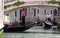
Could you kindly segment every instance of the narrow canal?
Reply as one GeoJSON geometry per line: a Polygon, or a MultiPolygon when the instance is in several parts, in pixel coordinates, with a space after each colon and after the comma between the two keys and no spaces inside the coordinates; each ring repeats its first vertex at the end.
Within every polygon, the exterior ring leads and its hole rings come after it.
{"type": "Polygon", "coordinates": [[[35,26],[29,29],[24,32],[20,33],[22,32],[15,33],[17,32],[13,33],[4,33],[3,36],[5,38],[60,38],[60,34],[56,34],[52,33],[57,31],[48,30],[45,30],[40,26],[35,26]]]}

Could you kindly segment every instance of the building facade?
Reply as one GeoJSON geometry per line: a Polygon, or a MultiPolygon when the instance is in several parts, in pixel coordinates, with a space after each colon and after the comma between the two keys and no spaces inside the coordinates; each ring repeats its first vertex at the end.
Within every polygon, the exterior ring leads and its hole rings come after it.
{"type": "Polygon", "coordinates": [[[12,8],[12,6],[4,10],[5,17],[5,21],[3,22],[21,22],[22,17],[21,19],[22,8],[26,9],[25,10],[25,14],[26,14],[25,18],[25,22],[34,22],[39,19],[40,20],[44,21],[47,17],[48,14],[51,14],[51,17],[52,21],[54,17],[55,18],[57,19],[57,15],[58,17],[60,13],[59,9],[60,11],[60,6],[59,8],[57,4],[51,4],[46,1],[41,1],[37,2],[39,1],[35,1],[33,2],[26,2],[25,4],[17,6],[13,6],[12,8]]]}
{"type": "Polygon", "coordinates": [[[6,22],[21,22],[21,18],[22,20],[21,16],[22,10],[21,12],[22,8],[25,8],[25,14],[26,14],[25,18],[26,22],[36,22],[34,21],[38,20],[38,18],[41,20],[45,20],[46,19],[46,15],[49,14],[51,14],[51,17],[52,21],[55,15],[55,18],[58,12],[58,8],[59,7],[51,6],[45,6],[35,5],[37,6],[33,5],[35,6],[26,6],[21,8],[17,8],[13,10],[7,11],[5,12],[5,16],[7,17],[4,17],[8,19],[5,19],[6,22]],[[56,15],[54,11],[54,10],[57,11],[56,15]],[[8,21],[6,21],[6,20],[7,20],[8,21]]]}

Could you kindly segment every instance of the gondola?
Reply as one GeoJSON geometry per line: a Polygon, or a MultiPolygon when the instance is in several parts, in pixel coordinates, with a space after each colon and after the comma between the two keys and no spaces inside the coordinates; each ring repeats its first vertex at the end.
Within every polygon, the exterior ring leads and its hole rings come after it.
{"type": "Polygon", "coordinates": [[[31,24],[23,26],[13,26],[5,24],[4,31],[5,32],[25,32],[23,31],[27,30],[33,26],[33,24],[31,24]]]}
{"type": "MultiPolygon", "coordinates": [[[[28,25],[24,24],[27,23],[25,21],[25,17],[26,13],[25,15],[25,9],[23,7],[21,17],[22,18],[21,21],[21,25],[18,26],[18,25],[13,26],[15,25],[6,25],[5,23],[4,32],[22,32],[32,27],[34,25],[31,25],[35,23],[32,23],[28,25]]],[[[16,24],[16,23],[15,22],[15,24],[16,24]]]]}

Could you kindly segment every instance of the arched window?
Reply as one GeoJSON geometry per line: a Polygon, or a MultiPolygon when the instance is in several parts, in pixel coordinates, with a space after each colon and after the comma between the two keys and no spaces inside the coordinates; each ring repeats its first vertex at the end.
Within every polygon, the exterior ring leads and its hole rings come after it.
{"type": "Polygon", "coordinates": [[[39,14],[39,9],[37,9],[37,13],[39,14]]]}
{"type": "Polygon", "coordinates": [[[34,16],[36,16],[36,9],[34,9],[34,16]]]}
{"type": "Polygon", "coordinates": [[[57,14],[57,10],[55,8],[54,10],[54,16],[58,15],[57,14]]]}
{"type": "Polygon", "coordinates": [[[20,10],[20,19],[21,21],[21,16],[22,10],[20,10]]]}
{"type": "Polygon", "coordinates": [[[17,11],[15,11],[15,17],[17,17],[17,11]]]}
{"type": "Polygon", "coordinates": [[[7,16],[9,16],[9,14],[4,14],[7,16]]]}
{"type": "Polygon", "coordinates": [[[46,10],[44,10],[44,14],[46,14],[46,10]]]}
{"type": "Polygon", "coordinates": [[[51,9],[51,13],[52,15],[52,11],[51,9]]]}

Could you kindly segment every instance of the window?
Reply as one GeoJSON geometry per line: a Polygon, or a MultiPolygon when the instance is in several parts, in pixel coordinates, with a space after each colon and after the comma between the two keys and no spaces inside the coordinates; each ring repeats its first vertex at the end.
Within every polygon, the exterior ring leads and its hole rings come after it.
{"type": "Polygon", "coordinates": [[[15,11],[15,17],[17,17],[17,11],[15,11]]]}
{"type": "Polygon", "coordinates": [[[9,14],[4,14],[7,16],[9,16],[9,14]]]}
{"type": "Polygon", "coordinates": [[[46,10],[44,10],[44,14],[46,14],[46,10]]]}
{"type": "Polygon", "coordinates": [[[27,8],[25,8],[25,14],[27,17],[27,8]]]}
{"type": "Polygon", "coordinates": [[[39,13],[39,8],[37,11],[38,15],[39,13]]]}
{"type": "Polygon", "coordinates": [[[22,10],[20,10],[20,19],[21,21],[21,16],[22,10]]]}
{"type": "Polygon", "coordinates": [[[58,8],[58,16],[60,16],[60,8],[58,8]]]}
{"type": "Polygon", "coordinates": [[[58,12],[58,16],[60,16],[60,12],[58,12]]]}
{"type": "Polygon", "coordinates": [[[52,15],[52,11],[51,9],[51,13],[52,15]]]}
{"type": "Polygon", "coordinates": [[[10,20],[10,18],[9,14],[5,14],[6,16],[5,15],[5,20],[10,20]]]}
{"type": "Polygon", "coordinates": [[[38,15],[38,19],[39,21],[39,17],[38,15]]]}
{"type": "Polygon", "coordinates": [[[34,9],[34,16],[36,16],[36,9],[34,9]]]}
{"type": "Polygon", "coordinates": [[[55,8],[54,10],[54,16],[58,15],[57,14],[57,10],[55,8]]]}

